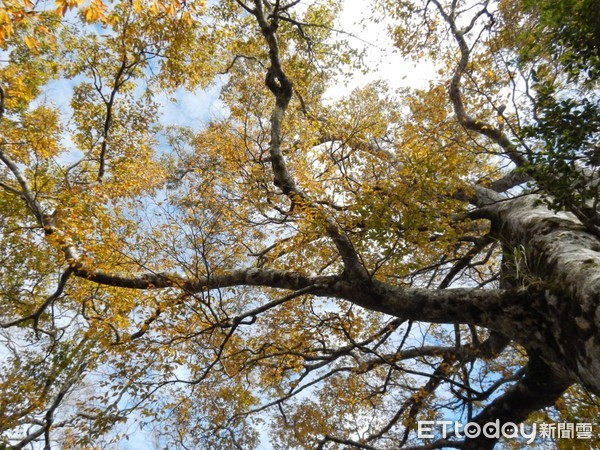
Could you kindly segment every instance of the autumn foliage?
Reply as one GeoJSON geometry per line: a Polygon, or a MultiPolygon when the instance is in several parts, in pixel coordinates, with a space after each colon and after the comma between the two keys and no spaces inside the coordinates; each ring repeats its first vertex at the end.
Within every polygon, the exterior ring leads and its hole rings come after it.
{"type": "MultiPolygon", "coordinates": [[[[493,403],[550,360],[533,354],[524,333],[492,319],[510,301],[532,304],[543,294],[563,287],[543,278],[543,255],[531,256],[527,243],[511,242],[496,224],[488,198],[537,195],[536,207],[569,212],[585,235],[600,237],[595,183],[598,119],[596,72],[583,60],[554,58],[556,49],[543,40],[556,31],[552,14],[518,1],[378,1],[370,17],[389,27],[397,49],[408,57],[433,60],[431,82],[424,88],[391,89],[384,81],[370,83],[335,99],[329,89],[357,71],[371,71],[354,30],[340,30],[336,18],[344,6],[335,1],[81,1],[5,0],[0,8],[0,249],[0,448],[100,449],[141,436],[157,448],[255,448],[262,442],[276,448],[446,448],[460,445],[456,439],[418,440],[417,420],[475,420],[496,413],[493,403]],[[219,108],[196,102],[196,112],[208,111],[206,121],[190,120],[181,104],[205,91],[217,92],[219,108]],[[583,123],[579,134],[564,131],[567,114],[571,123],[583,123]],[[169,107],[179,111],[176,121],[165,114],[169,107]]],[[[546,387],[543,405],[525,401],[513,420],[594,422],[599,405],[588,377],[567,370],[546,387]]],[[[582,443],[563,439],[558,444],[570,449],[582,443]]],[[[577,45],[575,38],[563,42],[563,50],[577,45]]]]}

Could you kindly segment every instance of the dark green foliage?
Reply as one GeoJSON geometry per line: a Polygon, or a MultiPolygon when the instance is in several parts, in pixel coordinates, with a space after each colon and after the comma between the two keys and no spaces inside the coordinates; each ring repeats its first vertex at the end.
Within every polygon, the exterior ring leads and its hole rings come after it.
{"type": "Polygon", "coordinates": [[[597,171],[600,166],[600,145],[598,141],[598,135],[600,131],[600,104],[585,97],[569,97],[557,91],[556,87],[547,79],[540,79],[534,76],[537,106],[536,121],[524,130],[527,137],[534,140],[536,148],[529,152],[528,158],[530,165],[529,169],[533,176],[551,192],[554,197],[550,205],[557,210],[570,207],[585,208],[587,203],[598,198],[598,187],[596,183],[591,182],[590,178],[598,176],[597,171]]]}
{"type": "Polygon", "coordinates": [[[570,77],[583,77],[590,81],[597,81],[600,71],[600,2],[593,0],[525,0],[525,7],[533,13],[538,16],[539,26],[535,32],[542,39],[538,42],[549,44],[553,54],[560,62],[570,77]]]}
{"type": "Polygon", "coordinates": [[[525,168],[550,195],[548,202],[553,209],[560,210],[565,209],[576,213],[584,223],[598,224],[600,218],[596,212],[597,203],[600,197],[596,180],[600,163],[600,100],[598,96],[598,80],[600,73],[600,3],[596,0],[524,0],[524,6],[536,25],[528,30],[535,38],[523,40],[529,43],[520,50],[521,63],[532,65],[531,78],[535,101],[533,121],[523,129],[527,144],[527,159],[529,164],[525,168]]]}

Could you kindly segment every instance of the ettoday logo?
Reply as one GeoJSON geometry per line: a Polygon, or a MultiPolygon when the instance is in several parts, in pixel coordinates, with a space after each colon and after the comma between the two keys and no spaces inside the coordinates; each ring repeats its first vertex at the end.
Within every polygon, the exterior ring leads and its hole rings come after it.
{"type": "Polygon", "coordinates": [[[592,439],[592,423],[577,423],[533,424],[527,426],[510,422],[502,424],[497,420],[482,425],[474,422],[463,423],[455,421],[418,421],[417,437],[424,439],[435,437],[434,431],[438,431],[443,439],[450,437],[465,438],[477,438],[481,436],[492,439],[525,439],[527,444],[532,444],[537,438],[592,439]]]}

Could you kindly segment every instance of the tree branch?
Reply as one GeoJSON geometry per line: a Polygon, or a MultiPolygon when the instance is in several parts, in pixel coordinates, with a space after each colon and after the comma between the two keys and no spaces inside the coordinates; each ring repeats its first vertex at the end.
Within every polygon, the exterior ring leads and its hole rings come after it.
{"type": "Polygon", "coordinates": [[[509,172],[504,176],[490,183],[489,188],[497,192],[505,192],[510,189],[519,185],[525,183],[529,181],[533,181],[533,178],[522,170],[513,170],[509,172]]]}
{"type": "Polygon", "coordinates": [[[38,322],[40,317],[46,309],[51,304],[62,295],[67,282],[69,278],[73,273],[73,269],[69,267],[62,275],[57,288],[54,293],[47,297],[45,301],[39,306],[35,312],[26,316],[7,323],[1,323],[0,328],[7,328],[18,325],[27,321],[33,320],[35,329],[37,329],[38,322]]]}
{"type": "MultiPolygon", "coordinates": [[[[35,196],[30,189],[28,183],[15,162],[0,149],[0,159],[9,169],[17,181],[21,189],[20,196],[27,204],[29,208],[37,219],[43,226],[44,219],[43,221],[44,216],[43,211],[35,196]]],[[[11,192],[16,193],[11,190],[9,189],[11,192]]]]}
{"type": "Polygon", "coordinates": [[[292,84],[282,68],[276,31],[278,27],[277,11],[273,12],[269,23],[265,17],[261,0],[255,0],[254,14],[269,48],[270,66],[267,71],[265,83],[274,96],[276,103],[271,115],[271,140],[270,151],[271,163],[274,174],[274,184],[281,189],[284,194],[288,196],[293,205],[316,212],[322,219],[328,236],[332,239],[344,264],[345,272],[350,276],[358,280],[367,281],[369,277],[368,273],[362,264],[348,237],[337,225],[334,220],[313,202],[308,195],[299,189],[287,167],[281,148],[282,140],[282,123],[284,115],[293,93],[292,84]]]}
{"type": "MultiPolygon", "coordinates": [[[[546,407],[552,406],[570,385],[553,377],[551,369],[540,361],[535,355],[530,355],[530,359],[523,378],[510,388],[501,396],[488,405],[481,413],[474,418],[473,422],[477,423],[482,426],[487,423],[491,423],[499,420],[501,424],[509,422],[520,423],[527,419],[530,413],[546,407]]],[[[478,438],[466,439],[462,449],[467,450],[480,450],[493,449],[498,439],[486,437],[482,432],[478,438]]]]}
{"type": "MultiPolygon", "coordinates": [[[[463,100],[461,89],[461,84],[462,78],[467,69],[471,51],[464,37],[466,33],[473,28],[473,22],[465,30],[458,30],[454,18],[447,14],[443,7],[438,0],[431,0],[438,10],[443,18],[449,26],[452,34],[458,45],[460,52],[460,58],[449,84],[448,92],[458,121],[465,129],[474,131],[489,138],[503,149],[513,162],[518,166],[522,166],[526,163],[526,159],[518,152],[516,147],[502,130],[488,123],[475,119],[468,115],[463,100]]],[[[475,16],[473,20],[479,18],[482,14],[486,12],[487,2],[483,9],[475,16]]]]}

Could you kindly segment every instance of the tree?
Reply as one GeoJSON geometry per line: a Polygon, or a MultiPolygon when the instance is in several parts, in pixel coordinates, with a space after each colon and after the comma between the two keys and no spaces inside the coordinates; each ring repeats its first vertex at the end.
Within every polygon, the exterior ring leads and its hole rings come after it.
{"type": "Polygon", "coordinates": [[[140,2],[135,0],[109,3],[57,2],[57,10],[27,1],[5,2],[0,17],[3,50],[0,161],[2,352],[0,391],[0,437],[5,448],[102,448],[132,435],[131,424],[155,429],[158,445],[170,448],[253,448],[265,428],[275,448],[493,448],[498,438],[452,435],[417,439],[417,420],[445,419],[479,423],[563,420],[594,422],[600,390],[600,223],[598,219],[598,46],[588,44],[598,29],[581,10],[596,7],[589,1],[536,2],[380,1],[374,13],[392,20],[397,49],[407,55],[435,60],[441,77],[426,89],[393,92],[382,83],[369,84],[338,101],[327,99],[327,88],[351,70],[369,70],[333,24],[341,6],[333,1],[140,2]],[[180,98],[207,86],[219,86],[225,111],[204,126],[164,124],[159,114],[166,97],[180,98]],[[566,15],[570,26],[558,28],[566,15]]]}

